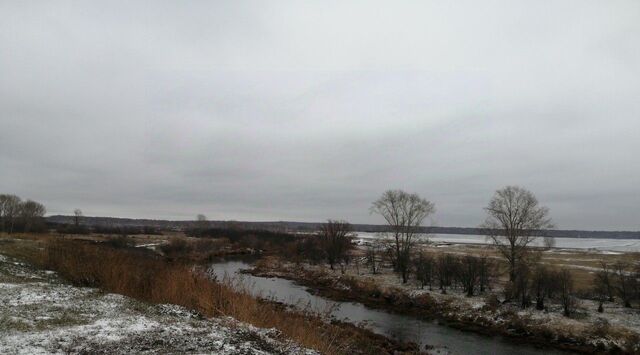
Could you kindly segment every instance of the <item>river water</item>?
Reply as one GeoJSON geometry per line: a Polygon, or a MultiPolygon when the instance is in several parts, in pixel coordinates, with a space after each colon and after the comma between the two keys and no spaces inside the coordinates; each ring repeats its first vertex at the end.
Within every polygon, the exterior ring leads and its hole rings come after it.
{"type": "Polygon", "coordinates": [[[244,287],[249,290],[255,295],[303,308],[307,307],[315,311],[330,314],[334,319],[362,325],[374,332],[402,341],[410,341],[419,344],[421,349],[426,345],[435,346],[438,352],[446,354],[514,354],[522,355],[545,354],[567,354],[548,350],[541,350],[529,345],[519,344],[499,336],[494,337],[484,336],[458,330],[438,324],[434,321],[425,321],[402,315],[395,314],[380,310],[370,309],[359,303],[347,302],[335,302],[309,293],[305,287],[294,284],[292,281],[280,278],[267,278],[238,273],[243,269],[247,269],[251,267],[250,263],[240,260],[229,260],[211,264],[211,270],[220,279],[226,276],[232,277],[244,287]]]}

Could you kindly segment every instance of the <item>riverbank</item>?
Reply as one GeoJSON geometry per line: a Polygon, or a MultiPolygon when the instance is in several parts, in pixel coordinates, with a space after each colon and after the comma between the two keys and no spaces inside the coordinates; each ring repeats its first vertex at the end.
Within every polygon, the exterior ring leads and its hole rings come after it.
{"type": "Polygon", "coordinates": [[[147,353],[269,354],[314,355],[315,351],[303,348],[292,342],[283,341],[275,329],[260,329],[227,317],[207,319],[183,307],[169,304],[150,304],[117,294],[105,293],[97,289],[70,285],[52,271],[40,270],[12,258],[0,255],[0,352],[4,354],[74,354],[81,353],[104,354],[147,353]]]}
{"type": "MultiPolygon", "coordinates": [[[[636,325],[640,325],[640,317],[634,312],[627,312],[609,307],[605,315],[594,315],[590,312],[580,312],[573,318],[565,318],[553,309],[547,311],[523,310],[512,304],[501,304],[498,299],[498,292],[491,292],[484,295],[469,298],[452,290],[446,296],[437,291],[422,290],[413,285],[402,285],[393,274],[386,272],[376,275],[351,269],[344,275],[337,271],[332,271],[322,266],[290,263],[276,258],[266,258],[261,261],[249,272],[253,275],[265,277],[279,277],[288,279],[305,286],[322,296],[338,301],[347,301],[358,302],[370,307],[429,320],[435,319],[444,324],[460,329],[492,336],[499,335],[521,342],[525,342],[544,348],[550,348],[582,353],[640,353],[640,337],[636,325]]],[[[589,308],[593,305],[584,305],[589,308]]]]}
{"type": "MultiPolygon", "coordinates": [[[[105,292],[122,295],[143,305],[171,304],[186,309],[201,317],[212,320],[223,319],[235,319],[244,324],[250,324],[261,329],[277,329],[273,334],[278,341],[301,344],[301,349],[308,348],[327,354],[393,354],[397,353],[420,354],[415,345],[402,344],[349,324],[327,322],[313,314],[288,310],[275,303],[255,298],[242,290],[237,290],[224,280],[213,281],[194,265],[168,261],[154,253],[138,248],[127,247],[119,249],[107,244],[81,240],[62,240],[48,236],[31,236],[27,238],[0,238],[0,253],[13,256],[19,265],[26,265],[34,270],[54,270],[72,286],[91,286],[105,292]]],[[[15,331],[21,327],[9,321],[6,326],[7,331],[15,331]]],[[[87,342],[94,341],[92,332],[83,335],[87,342]]],[[[47,308],[45,303],[32,306],[37,311],[47,308]]],[[[51,295],[54,303],[57,295],[65,299],[58,291],[51,295]]],[[[161,352],[162,346],[159,342],[157,349],[161,352]]]]}

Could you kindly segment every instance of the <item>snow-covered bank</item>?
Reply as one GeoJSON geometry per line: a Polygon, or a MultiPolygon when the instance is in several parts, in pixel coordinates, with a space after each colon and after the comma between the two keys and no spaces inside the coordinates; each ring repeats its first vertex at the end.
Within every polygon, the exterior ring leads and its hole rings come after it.
{"type": "MultiPolygon", "coordinates": [[[[556,248],[594,250],[608,252],[640,252],[640,239],[609,239],[587,238],[554,238],[556,248]]],[[[427,238],[432,242],[438,244],[489,244],[493,243],[485,235],[467,235],[445,234],[433,234],[429,235],[422,235],[421,239],[426,240],[427,238]]],[[[383,237],[377,233],[358,232],[358,239],[365,241],[383,237]]],[[[542,246],[543,242],[541,238],[537,238],[532,245],[537,246],[542,246]]]]}
{"type": "Polygon", "coordinates": [[[301,263],[297,264],[274,258],[260,261],[250,273],[257,276],[285,278],[313,289],[315,293],[337,301],[361,303],[371,308],[384,310],[427,320],[437,319],[453,327],[488,335],[500,335],[516,339],[525,343],[584,353],[640,353],[640,312],[636,309],[625,308],[616,303],[606,303],[603,314],[596,312],[597,302],[581,299],[575,312],[570,318],[563,315],[562,305],[548,298],[543,311],[532,308],[522,309],[517,302],[503,302],[503,291],[499,288],[469,298],[461,289],[451,288],[444,294],[437,290],[422,289],[413,282],[402,284],[398,276],[386,268],[375,275],[351,265],[345,269],[345,273],[324,266],[301,263]]]}
{"type": "Polygon", "coordinates": [[[0,255],[0,354],[98,353],[105,354],[158,353],[274,354],[315,354],[292,343],[280,341],[277,330],[260,329],[228,319],[205,319],[190,311],[174,305],[150,305],[119,295],[103,293],[96,289],[74,287],[64,283],[53,272],[34,269],[27,265],[0,255]]]}

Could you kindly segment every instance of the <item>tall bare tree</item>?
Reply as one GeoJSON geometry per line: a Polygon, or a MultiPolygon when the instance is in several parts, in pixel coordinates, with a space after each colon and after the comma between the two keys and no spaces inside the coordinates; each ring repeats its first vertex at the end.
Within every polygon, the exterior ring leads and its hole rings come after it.
{"type": "Polygon", "coordinates": [[[80,223],[80,219],[82,218],[83,214],[82,210],[78,208],[74,210],[74,221],[75,227],[79,227],[80,223]]]}
{"type": "Polygon", "coordinates": [[[421,225],[428,216],[435,212],[435,208],[434,204],[416,194],[410,194],[400,190],[388,190],[377,200],[372,205],[370,209],[371,213],[375,213],[381,215],[389,226],[394,243],[392,256],[395,269],[401,274],[403,283],[407,283],[410,267],[411,251],[415,243],[415,237],[418,232],[421,225]]]}
{"type": "Polygon", "coordinates": [[[614,293],[615,289],[614,282],[614,276],[612,268],[605,261],[601,261],[601,270],[596,273],[594,283],[600,294],[605,296],[608,302],[614,302],[614,293]]]}
{"type": "Polygon", "coordinates": [[[578,305],[578,301],[573,294],[574,292],[574,283],[572,274],[568,268],[562,268],[558,274],[559,281],[561,302],[563,307],[563,314],[568,317],[572,315],[575,311],[578,305]]]}
{"type": "Polygon", "coordinates": [[[335,264],[346,260],[349,252],[353,246],[352,241],[353,235],[351,226],[347,221],[329,220],[321,226],[318,236],[320,249],[333,271],[335,264]]]}
{"type": "Polygon", "coordinates": [[[21,199],[15,195],[3,194],[0,197],[0,215],[2,222],[2,230],[6,231],[10,234],[12,233],[14,228],[15,222],[20,212],[21,203],[21,199]]]}
{"type": "Polygon", "coordinates": [[[543,235],[545,229],[553,228],[549,215],[549,210],[545,207],[540,206],[535,196],[529,191],[523,188],[515,186],[508,186],[497,191],[485,209],[489,215],[482,226],[490,236],[499,251],[507,260],[509,264],[509,273],[510,281],[514,282],[516,278],[516,272],[519,262],[524,261],[530,243],[537,237],[543,235]]]}
{"type": "Polygon", "coordinates": [[[623,302],[625,307],[631,308],[631,301],[633,297],[633,291],[636,280],[631,270],[631,266],[628,262],[620,261],[613,264],[613,271],[615,279],[615,286],[617,290],[618,294],[623,302]]]}
{"type": "Polygon", "coordinates": [[[377,260],[382,252],[382,247],[381,243],[375,241],[367,246],[366,253],[366,264],[370,267],[373,274],[377,274],[379,270],[381,261],[377,260]]]}
{"type": "Polygon", "coordinates": [[[480,267],[481,259],[477,257],[470,255],[464,255],[459,260],[458,276],[462,284],[463,288],[469,298],[474,295],[474,291],[479,283],[480,279],[480,267]]]}

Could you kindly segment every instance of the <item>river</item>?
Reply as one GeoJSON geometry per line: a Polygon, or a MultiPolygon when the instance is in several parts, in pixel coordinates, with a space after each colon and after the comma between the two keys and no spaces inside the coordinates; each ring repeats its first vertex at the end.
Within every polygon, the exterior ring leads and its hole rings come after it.
{"type": "Polygon", "coordinates": [[[305,287],[297,285],[289,280],[278,278],[265,278],[240,273],[241,270],[251,268],[248,262],[234,259],[211,264],[211,270],[220,280],[226,275],[234,278],[244,287],[250,290],[256,296],[270,299],[299,307],[310,307],[313,311],[327,312],[335,319],[356,324],[363,325],[371,331],[405,342],[416,342],[423,350],[425,345],[435,346],[437,352],[445,354],[516,354],[520,355],[559,354],[567,354],[546,349],[542,350],[529,345],[514,342],[499,336],[493,337],[479,335],[474,333],[461,331],[447,326],[441,325],[434,321],[426,321],[406,316],[368,308],[359,303],[347,302],[335,302],[313,294],[309,293],[305,287]]]}

